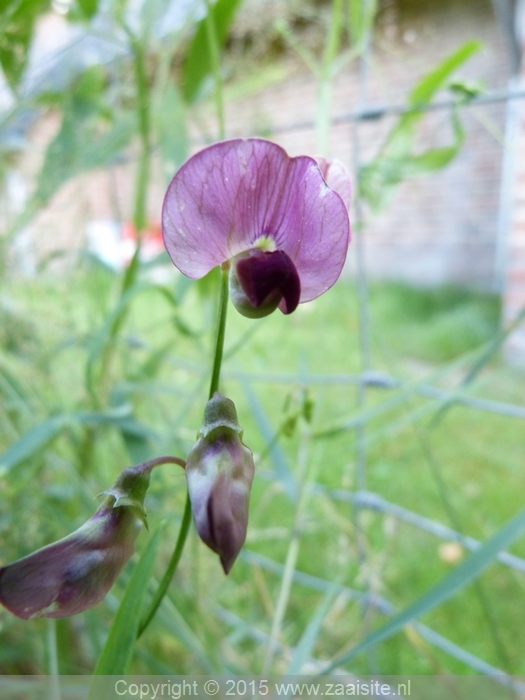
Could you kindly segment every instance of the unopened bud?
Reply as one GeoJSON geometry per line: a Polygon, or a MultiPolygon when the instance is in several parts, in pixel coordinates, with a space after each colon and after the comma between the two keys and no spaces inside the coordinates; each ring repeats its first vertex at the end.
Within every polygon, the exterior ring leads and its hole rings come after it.
{"type": "Polygon", "coordinates": [[[135,543],[142,523],[146,524],[146,517],[143,505],[144,497],[149,484],[152,464],[146,463],[123,470],[113,486],[104,493],[106,497],[94,515],[76,531],[66,537],[0,569],[0,603],[20,618],[27,619],[40,616],[54,618],[70,616],[93,606],[107,594],[120,572],[135,550],[135,543]]]}
{"type": "Polygon", "coordinates": [[[242,442],[243,431],[238,422],[235,406],[231,400],[216,392],[206,406],[203,424],[198,434],[198,440],[189,455],[186,464],[186,475],[194,522],[200,538],[219,556],[225,573],[229,572],[246,538],[248,518],[249,496],[254,474],[253,454],[242,442]]]}

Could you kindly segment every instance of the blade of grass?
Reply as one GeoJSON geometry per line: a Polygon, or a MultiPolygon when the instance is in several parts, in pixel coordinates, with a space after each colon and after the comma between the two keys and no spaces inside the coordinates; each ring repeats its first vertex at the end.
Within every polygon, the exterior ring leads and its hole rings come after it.
{"type": "Polygon", "coordinates": [[[328,590],[310,619],[306,628],[298,644],[295,648],[289,664],[285,672],[286,675],[300,674],[304,664],[309,660],[311,656],[322,626],[331,605],[338,591],[339,590],[334,586],[328,590]]]}
{"type": "Polygon", "coordinates": [[[248,383],[241,379],[242,385],[250,406],[251,412],[259,428],[259,430],[266,443],[271,445],[269,452],[276,476],[281,483],[288,498],[293,501],[296,501],[298,497],[298,487],[296,479],[291,469],[284,452],[279,444],[274,439],[275,432],[270,423],[267,416],[253,391],[248,383]]]}
{"type": "Polygon", "coordinates": [[[361,653],[374,647],[379,643],[391,637],[412,621],[443,603],[474,580],[489,566],[493,563],[499,552],[514,542],[522,533],[525,528],[525,508],[500,529],[478,549],[416,601],[396,614],[384,625],[370,634],[351,650],[335,659],[323,670],[323,674],[328,674],[336,668],[346,663],[361,653]]]}
{"type": "MultiPolygon", "coordinates": [[[[122,674],[127,673],[132,656],[140,621],[140,613],[143,606],[144,598],[152,573],[155,557],[163,527],[162,524],[150,539],[142,555],[134,568],[122,600],[95,668],[94,676],[122,674]]],[[[96,700],[96,681],[90,690],[90,699],[96,700]]]]}
{"type": "Polygon", "coordinates": [[[66,429],[74,425],[92,426],[97,425],[112,425],[130,434],[140,437],[155,438],[155,433],[135,419],[130,413],[130,408],[127,404],[112,410],[101,412],[82,412],[57,415],[43,421],[25,433],[0,456],[0,475],[4,475],[34,455],[55,439],[66,429]]]}

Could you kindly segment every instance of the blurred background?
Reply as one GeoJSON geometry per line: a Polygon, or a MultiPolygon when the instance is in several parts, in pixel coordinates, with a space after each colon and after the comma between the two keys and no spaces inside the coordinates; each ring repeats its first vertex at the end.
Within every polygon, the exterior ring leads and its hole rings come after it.
{"type": "MultiPolygon", "coordinates": [[[[524,545],[484,558],[483,573],[467,568],[457,594],[443,602],[436,593],[422,614],[393,626],[383,642],[359,653],[358,644],[434,586],[520,510],[524,467],[525,271],[525,6],[518,0],[172,0],[10,0],[0,10],[0,562],[4,564],[72,531],[96,509],[94,499],[126,465],[166,453],[186,455],[200,426],[210,368],[217,276],[190,283],[174,269],[163,249],[159,215],[166,186],[186,157],[219,138],[261,136],[279,142],[291,155],[317,154],[342,160],[354,176],[353,238],[343,278],[328,294],[285,319],[280,314],[256,323],[229,314],[223,391],[234,399],[258,468],[247,544],[229,579],[219,576],[217,560],[193,537],[159,617],[137,645],[133,663],[135,673],[239,673],[319,671],[331,662],[360,673],[525,673],[523,654],[524,545]]],[[[0,610],[1,673],[47,673],[55,657],[62,673],[91,673],[130,572],[127,568],[113,592],[96,609],[50,626],[40,620],[23,623],[0,610]]],[[[157,563],[160,578],[181,520],[185,479],[166,466],[155,474],[147,503],[153,529],[167,518],[169,536],[157,563]]]]}

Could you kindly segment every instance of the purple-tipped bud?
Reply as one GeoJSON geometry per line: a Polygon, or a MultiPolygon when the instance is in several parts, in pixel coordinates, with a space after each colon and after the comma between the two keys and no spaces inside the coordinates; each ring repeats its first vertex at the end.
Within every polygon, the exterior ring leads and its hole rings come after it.
{"type": "Polygon", "coordinates": [[[194,522],[199,535],[206,545],[219,555],[224,571],[228,574],[246,538],[248,518],[249,496],[254,474],[253,454],[242,442],[243,431],[238,422],[235,406],[231,400],[216,392],[206,406],[203,424],[198,434],[198,440],[188,456],[185,469],[194,522]]]}
{"type": "Polygon", "coordinates": [[[96,512],[84,525],[68,536],[0,569],[0,601],[10,612],[23,619],[38,617],[58,618],[73,615],[93,606],[106,595],[120,572],[135,550],[135,543],[142,523],[146,524],[146,517],[143,505],[144,497],[149,484],[152,465],[147,463],[126,469],[122,472],[113,486],[102,494],[106,497],[96,512]]]}

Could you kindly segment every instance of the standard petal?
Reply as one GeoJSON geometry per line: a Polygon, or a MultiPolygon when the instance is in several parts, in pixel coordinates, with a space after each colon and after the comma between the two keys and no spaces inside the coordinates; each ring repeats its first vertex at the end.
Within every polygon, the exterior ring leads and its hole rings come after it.
{"type": "Polygon", "coordinates": [[[200,278],[217,265],[258,245],[261,239],[269,241],[269,250],[282,249],[293,261],[301,281],[301,302],[313,299],[335,283],[343,267],[349,240],[348,212],[340,197],[327,186],[315,161],[305,156],[290,158],[280,146],[262,139],[236,139],[215,144],[196,154],[183,165],[170,183],[163,205],[163,232],[166,248],[174,264],[189,278],[200,278]]]}
{"type": "Polygon", "coordinates": [[[316,157],[316,161],[327,184],[330,188],[339,194],[348,210],[350,209],[352,194],[351,178],[347,168],[342,162],[336,159],[330,160],[323,157],[316,157]]]}
{"type": "Polygon", "coordinates": [[[306,157],[295,158],[294,183],[290,183],[291,193],[282,221],[277,240],[278,247],[286,252],[294,263],[301,281],[301,292],[300,303],[310,301],[325,292],[336,282],[342,271],[345,261],[350,238],[350,227],[347,209],[340,196],[328,187],[315,161],[306,157]]]}

